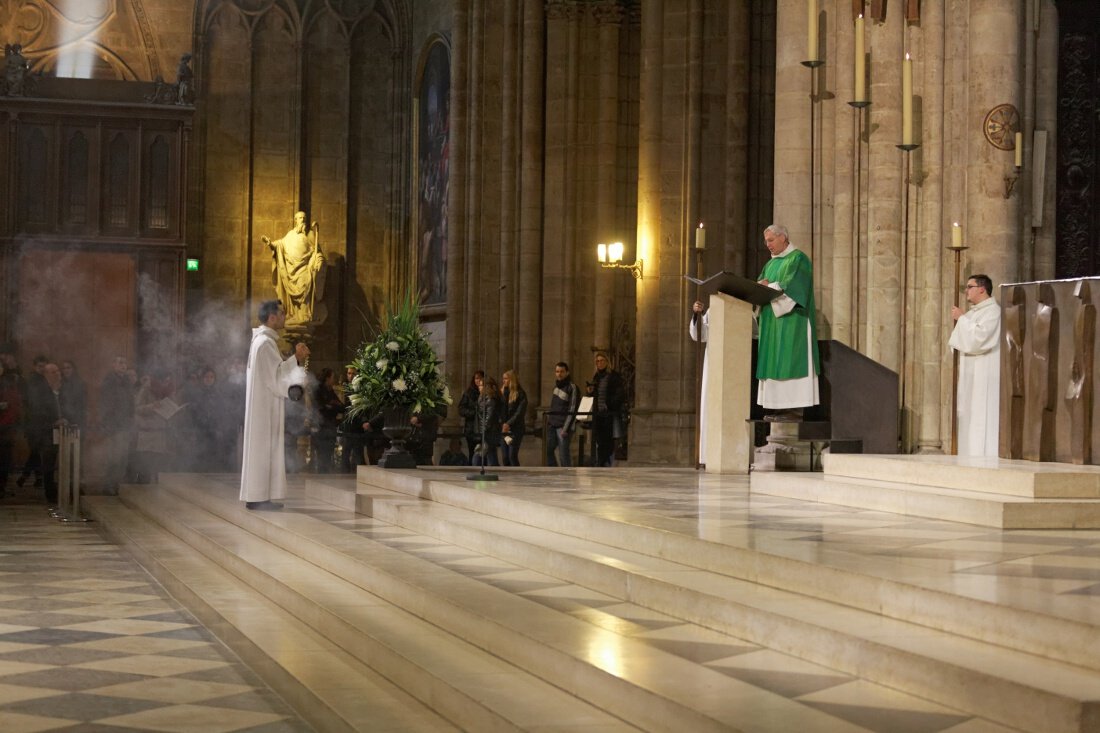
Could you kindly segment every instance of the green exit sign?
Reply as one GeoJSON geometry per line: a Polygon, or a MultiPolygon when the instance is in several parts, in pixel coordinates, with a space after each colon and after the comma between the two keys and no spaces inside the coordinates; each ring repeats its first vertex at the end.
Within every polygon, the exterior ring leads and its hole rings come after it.
{"type": "Polygon", "coordinates": [[[186,272],[198,272],[200,268],[200,262],[198,258],[186,258],[186,272]]]}

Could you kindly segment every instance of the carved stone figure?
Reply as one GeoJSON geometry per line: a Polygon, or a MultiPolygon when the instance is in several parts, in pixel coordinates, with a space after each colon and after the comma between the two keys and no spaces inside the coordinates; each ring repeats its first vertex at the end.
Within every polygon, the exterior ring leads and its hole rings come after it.
{"type": "Polygon", "coordinates": [[[184,53],[180,60],[177,72],[176,97],[176,103],[180,105],[188,105],[193,104],[194,98],[194,84],[193,82],[194,74],[190,66],[192,54],[184,53]]]}
{"type": "Polygon", "coordinates": [[[1026,434],[1024,459],[1034,461],[1054,461],[1055,447],[1054,422],[1057,390],[1058,316],[1053,291],[1049,284],[1040,285],[1039,302],[1032,322],[1031,337],[1031,357],[1028,374],[1026,434]]]}
{"type": "Polygon", "coordinates": [[[21,44],[5,44],[5,67],[2,92],[8,96],[23,96],[27,90],[27,84],[30,73],[29,63],[23,55],[21,44]]]}
{"type": "Polygon", "coordinates": [[[286,325],[289,330],[303,330],[305,326],[322,322],[327,314],[320,301],[323,296],[325,258],[318,241],[318,225],[314,221],[307,232],[304,212],[300,211],[295,214],[294,225],[282,239],[273,241],[265,235],[261,240],[273,251],[272,276],[277,297],[282,301],[286,314],[286,325]]]}
{"type": "Polygon", "coordinates": [[[1026,294],[1023,287],[1015,286],[1008,297],[1009,305],[1004,306],[1003,317],[1003,368],[1002,383],[1007,386],[1007,400],[1002,403],[1004,410],[1001,433],[1003,441],[1007,441],[1007,452],[1001,452],[1006,458],[1019,459],[1023,457],[1023,430],[1025,415],[1025,376],[1024,349],[1026,330],[1026,294]]]}
{"type": "Polygon", "coordinates": [[[1065,392],[1065,399],[1069,408],[1071,421],[1070,442],[1072,462],[1081,465],[1091,463],[1093,384],[1093,358],[1096,322],[1096,308],[1091,302],[1089,282],[1081,279],[1076,285],[1073,295],[1079,300],[1074,322],[1074,354],[1069,377],[1065,392]]]}

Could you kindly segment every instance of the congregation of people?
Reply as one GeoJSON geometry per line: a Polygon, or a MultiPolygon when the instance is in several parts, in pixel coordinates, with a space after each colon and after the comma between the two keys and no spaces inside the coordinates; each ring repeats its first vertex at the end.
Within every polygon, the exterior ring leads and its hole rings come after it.
{"type": "Polygon", "coordinates": [[[184,375],[181,386],[172,370],[156,368],[140,374],[124,356],[116,357],[100,385],[88,387],[74,360],[54,360],[45,354],[34,357],[28,370],[23,369],[11,345],[0,345],[0,490],[7,494],[28,483],[41,488],[48,503],[57,503],[57,476],[58,428],[65,426],[79,429],[83,445],[93,443],[100,448],[102,489],[112,490],[122,483],[150,483],[163,471],[223,472],[237,470],[237,441],[243,410],[244,364],[242,359],[228,359],[219,365],[196,368],[184,375]]]}

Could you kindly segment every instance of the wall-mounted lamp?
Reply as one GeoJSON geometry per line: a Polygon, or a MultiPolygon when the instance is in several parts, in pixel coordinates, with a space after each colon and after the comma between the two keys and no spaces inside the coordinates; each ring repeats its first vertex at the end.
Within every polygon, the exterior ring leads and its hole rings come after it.
{"type": "Polygon", "coordinates": [[[1014,175],[1004,176],[1005,186],[1005,191],[1004,198],[1010,198],[1022,170],[1023,136],[1021,132],[1016,132],[1014,139],[1015,160],[1014,161],[1014,175]]]}
{"type": "Polygon", "coordinates": [[[601,243],[597,244],[597,256],[601,267],[606,268],[622,269],[629,270],[633,275],[635,279],[642,279],[643,273],[643,261],[639,259],[634,264],[626,265],[621,263],[624,252],[624,246],[622,242],[613,242],[609,244],[601,243]]]}

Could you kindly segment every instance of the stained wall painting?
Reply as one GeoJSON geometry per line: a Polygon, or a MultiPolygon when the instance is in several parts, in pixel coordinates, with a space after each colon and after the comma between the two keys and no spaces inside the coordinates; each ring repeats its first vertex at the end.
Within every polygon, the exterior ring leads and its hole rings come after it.
{"type": "Polygon", "coordinates": [[[437,39],[431,42],[426,55],[418,89],[417,136],[417,190],[415,255],[418,293],[423,306],[443,306],[447,299],[446,285],[448,225],[447,210],[449,171],[450,52],[443,40],[437,39]]]}

